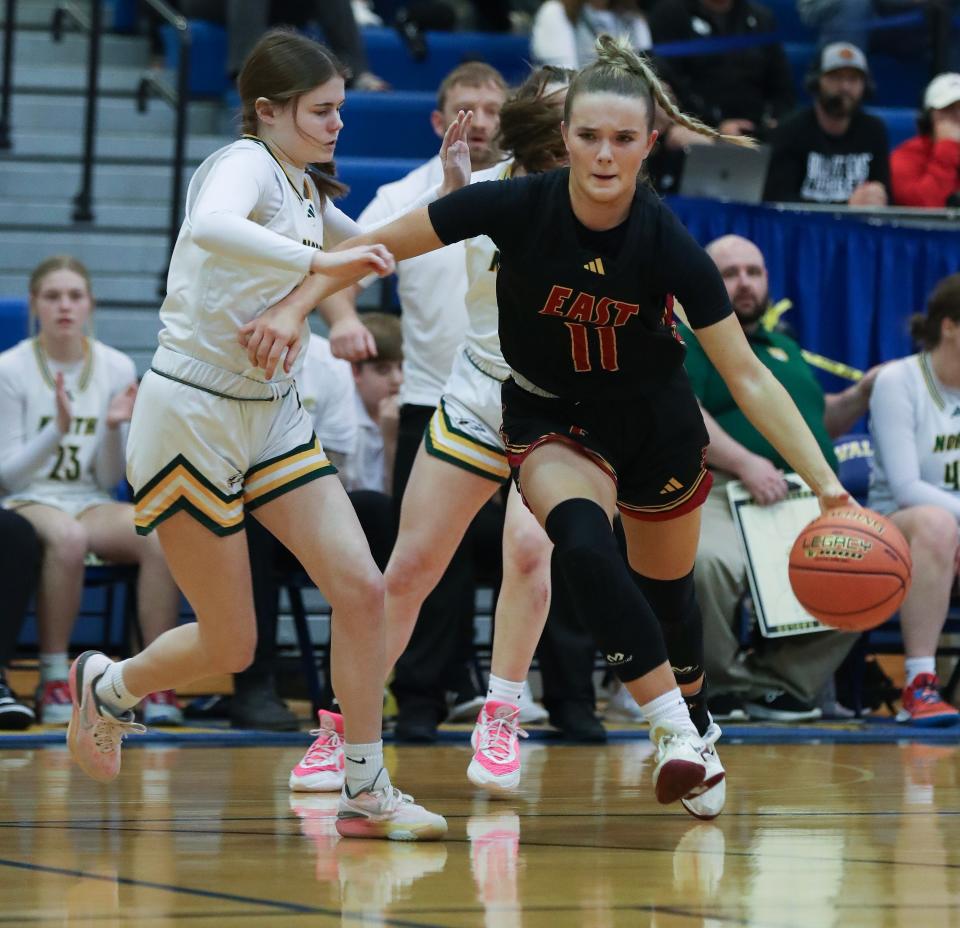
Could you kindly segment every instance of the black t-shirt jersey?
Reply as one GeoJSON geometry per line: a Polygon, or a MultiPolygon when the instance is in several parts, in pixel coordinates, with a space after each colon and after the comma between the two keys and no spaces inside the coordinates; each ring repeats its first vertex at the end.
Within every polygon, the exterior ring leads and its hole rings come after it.
{"type": "Polygon", "coordinates": [[[436,234],[446,244],[484,234],[494,241],[499,251],[497,287],[501,349],[510,368],[544,390],[571,399],[645,391],[661,383],[682,365],[685,349],[672,320],[673,297],[680,301],[693,328],[711,325],[732,312],[723,281],[712,261],[651,189],[639,185],[628,219],[618,227],[597,233],[577,221],[568,198],[568,168],[542,174],[470,185],[429,205],[429,215],[436,234]]]}

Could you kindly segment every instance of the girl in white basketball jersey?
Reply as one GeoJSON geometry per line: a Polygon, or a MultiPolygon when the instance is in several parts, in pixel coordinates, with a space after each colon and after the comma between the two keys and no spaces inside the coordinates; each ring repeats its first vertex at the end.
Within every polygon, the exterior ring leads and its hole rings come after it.
{"type": "Polygon", "coordinates": [[[947,613],[958,564],[958,523],[960,519],[960,273],[942,279],[929,298],[926,313],[911,318],[911,335],[922,348],[921,352],[888,364],[879,372],[870,401],[871,431],[876,449],[868,505],[890,517],[910,542],[913,565],[912,586],[900,610],[906,657],[906,676],[898,720],[922,727],[960,724],[960,714],[940,697],[935,666],[937,646],[947,613]]]}
{"type": "MultiPolygon", "coordinates": [[[[156,539],[139,537],[134,530],[132,505],[115,500],[113,493],[123,473],[124,441],[137,390],[135,366],[129,357],[84,334],[94,306],[88,273],[82,263],[66,255],[45,259],[33,272],[30,282],[30,308],[39,334],[0,354],[0,490],[4,495],[3,505],[17,511],[33,525],[44,547],[37,601],[41,679],[37,694],[38,719],[45,724],[68,724],[71,713],[67,654],[71,632],[80,607],[86,555],[91,552],[110,562],[139,565],[138,614],[146,643],[176,624],[180,597],[156,539]]],[[[159,687],[144,693],[144,717],[154,724],[177,724],[183,719],[172,692],[155,692],[159,687]]]]}
{"type": "MultiPolygon", "coordinates": [[[[248,509],[294,554],[333,605],[333,684],[344,713],[346,779],[336,828],[344,836],[413,839],[440,838],[447,824],[391,786],[382,755],[383,584],[350,502],[314,434],[311,419],[300,404],[293,378],[310,329],[305,324],[288,334],[290,350],[250,364],[238,332],[314,272],[351,280],[392,271],[392,257],[380,246],[324,252],[357,228],[329,200],[341,185],[312,166],[332,164],[344,94],[343,68],[325,48],[295,33],[278,30],[264,36],[250,54],[238,78],[246,137],[209,156],[196,172],[188,189],[185,219],[171,261],[158,350],[142,385],[131,427],[127,472],[134,489],[138,531],[157,530],[171,570],[197,614],[197,623],[177,627],[134,658],[116,665],[94,651],[81,656],[70,672],[75,709],[68,741],[78,763],[93,777],[107,782],[119,773],[121,737],[129,727],[127,712],[140,694],[219,672],[241,671],[252,659],[256,630],[243,516],[248,509]]],[[[445,149],[461,162],[467,158],[458,123],[448,133],[445,149]]]]}

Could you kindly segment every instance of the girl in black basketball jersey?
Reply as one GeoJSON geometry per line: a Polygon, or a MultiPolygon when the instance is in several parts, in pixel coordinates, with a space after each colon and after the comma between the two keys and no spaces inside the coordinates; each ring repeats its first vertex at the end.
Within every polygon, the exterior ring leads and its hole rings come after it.
{"type": "MultiPolygon", "coordinates": [[[[600,643],[609,665],[641,706],[657,748],[653,780],[659,802],[682,800],[692,814],[711,818],[722,808],[724,774],[713,744],[719,732],[698,704],[701,738],[681,691],[692,697],[702,687],[702,632],[691,579],[702,505],[712,481],[703,464],[707,433],[683,367],[684,347],[673,325],[673,299],[679,299],[705,350],[748,417],[818,494],[825,509],[849,501],[785,390],[754,357],[732,312],[717,268],[664,205],[636,179],[658,135],[652,127],[655,101],[676,121],[705,135],[716,133],[677,111],[648,65],[625,46],[605,35],[598,40],[598,60],[575,76],[567,93],[563,130],[571,167],[539,175],[472,185],[351,243],[382,242],[401,260],[481,233],[492,237],[500,252],[497,292],[501,346],[513,378],[502,387],[503,433],[515,478],[527,504],[551,538],[571,600],[600,643]],[[619,554],[610,524],[617,509],[622,513],[632,576],[619,554]]],[[[265,363],[273,341],[285,341],[303,320],[303,308],[338,285],[314,279],[299,303],[285,303],[259,319],[259,362],[265,363]]]]}

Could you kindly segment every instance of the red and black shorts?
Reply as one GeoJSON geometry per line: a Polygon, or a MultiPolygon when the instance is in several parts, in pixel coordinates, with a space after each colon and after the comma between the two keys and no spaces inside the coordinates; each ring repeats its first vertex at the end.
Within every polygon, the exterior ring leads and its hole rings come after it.
{"type": "Polygon", "coordinates": [[[520,488],[519,469],[526,456],[535,448],[549,441],[561,441],[584,453],[611,477],[617,488],[617,503],[621,514],[646,521],[665,521],[687,514],[703,504],[713,482],[705,466],[705,454],[709,439],[697,401],[682,369],[666,383],[644,393],[631,395],[629,399],[576,401],[538,396],[508,380],[502,387],[503,420],[502,433],[513,478],[520,488]]]}

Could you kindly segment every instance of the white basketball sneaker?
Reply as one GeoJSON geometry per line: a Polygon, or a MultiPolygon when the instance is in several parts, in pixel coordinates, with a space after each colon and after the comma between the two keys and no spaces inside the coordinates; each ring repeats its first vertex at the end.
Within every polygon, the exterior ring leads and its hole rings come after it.
{"type": "Polygon", "coordinates": [[[656,746],[655,765],[652,776],[656,797],[661,804],[669,804],[686,796],[703,782],[706,776],[706,764],[702,755],[703,741],[692,726],[688,729],[675,727],[666,722],[661,722],[651,729],[650,737],[656,746]]]}
{"type": "Polygon", "coordinates": [[[719,758],[715,745],[722,733],[720,728],[711,718],[711,723],[703,738],[704,749],[700,752],[706,767],[706,774],[702,783],[681,799],[681,804],[694,817],[703,820],[710,820],[717,817],[723,809],[725,802],[725,770],[719,758]]]}
{"type": "Polygon", "coordinates": [[[435,840],[442,838],[447,833],[447,823],[443,817],[435,814],[414,803],[413,798],[392,786],[386,769],[382,767],[377,776],[367,789],[352,796],[348,785],[344,785],[339,803],[336,830],[343,837],[397,840],[402,841],[435,840]]]}

